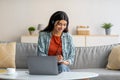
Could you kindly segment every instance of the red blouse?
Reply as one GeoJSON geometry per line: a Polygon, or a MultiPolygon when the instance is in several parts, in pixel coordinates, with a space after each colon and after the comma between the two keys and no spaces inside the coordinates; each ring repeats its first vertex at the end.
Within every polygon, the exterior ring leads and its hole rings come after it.
{"type": "Polygon", "coordinates": [[[48,52],[48,56],[51,56],[62,55],[62,44],[61,37],[59,36],[55,36],[53,35],[50,41],[49,51],[48,52]]]}

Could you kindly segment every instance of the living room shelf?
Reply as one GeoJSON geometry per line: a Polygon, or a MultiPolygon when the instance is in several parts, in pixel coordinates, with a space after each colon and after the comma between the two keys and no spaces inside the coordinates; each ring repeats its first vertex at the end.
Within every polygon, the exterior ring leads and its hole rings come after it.
{"type": "Polygon", "coordinates": [[[38,41],[38,35],[24,35],[22,36],[21,37],[21,42],[24,43],[37,43],[38,41]]]}
{"type": "MultiPolygon", "coordinates": [[[[75,46],[75,47],[79,47],[94,46],[107,45],[119,43],[119,36],[117,35],[72,35],[75,46]]],[[[38,41],[38,35],[24,35],[22,36],[21,37],[21,42],[26,43],[37,43],[38,41]]]]}
{"type": "Polygon", "coordinates": [[[73,35],[73,39],[76,47],[83,47],[96,46],[107,45],[119,43],[119,36],[117,35],[73,35]]]}

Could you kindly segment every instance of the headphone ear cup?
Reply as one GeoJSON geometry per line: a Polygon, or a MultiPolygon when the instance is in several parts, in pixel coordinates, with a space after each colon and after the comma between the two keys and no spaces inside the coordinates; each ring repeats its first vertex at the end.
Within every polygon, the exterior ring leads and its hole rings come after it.
{"type": "Polygon", "coordinates": [[[52,19],[52,24],[54,24],[54,21],[52,19]]]}

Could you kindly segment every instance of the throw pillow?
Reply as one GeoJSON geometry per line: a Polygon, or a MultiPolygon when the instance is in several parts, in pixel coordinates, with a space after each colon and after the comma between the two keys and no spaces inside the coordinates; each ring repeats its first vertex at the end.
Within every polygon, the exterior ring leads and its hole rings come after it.
{"type": "Polygon", "coordinates": [[[107,67],[109,69],[120,69],[120,45],[114,47],[113,48],[108,58],[108,62],[107,67]]]}
{"type": "Polygon", "coordinates": [[[16,43],[14,42],[10,42],[12,43],[0,43],[0,68],[15,68],[16,67],[15,64],[15,59],[16,47],[16,43]]]}

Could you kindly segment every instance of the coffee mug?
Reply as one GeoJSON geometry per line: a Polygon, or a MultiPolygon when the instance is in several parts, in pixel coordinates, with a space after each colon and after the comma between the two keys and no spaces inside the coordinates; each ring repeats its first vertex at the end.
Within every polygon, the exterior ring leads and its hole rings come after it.
{"type": "Polygon", "coordinates": [[[7,68],[7,74],[15,74],[16,70],[15,68],[7,68]]]}

